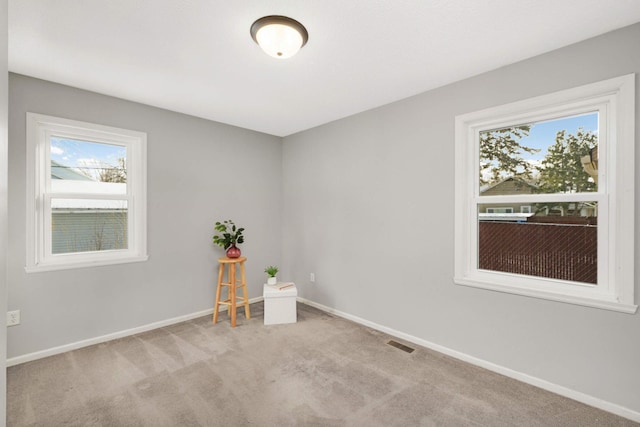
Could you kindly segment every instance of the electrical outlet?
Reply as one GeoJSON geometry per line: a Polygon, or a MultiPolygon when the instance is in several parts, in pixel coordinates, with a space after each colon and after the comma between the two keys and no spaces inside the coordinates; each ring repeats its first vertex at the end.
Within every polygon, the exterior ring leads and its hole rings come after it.
{"type": "Polygon", "coordinates": [[[315,273],[311,272],[309,276],[309,280],[311,283],[315,283],[315,273]]]}
{"type": "Polygon", "coordinates": [[[12,326],[20,324],[20,310],[13,310],[15,311],[11,311],[7,312],[7,326],[12,326]]]}

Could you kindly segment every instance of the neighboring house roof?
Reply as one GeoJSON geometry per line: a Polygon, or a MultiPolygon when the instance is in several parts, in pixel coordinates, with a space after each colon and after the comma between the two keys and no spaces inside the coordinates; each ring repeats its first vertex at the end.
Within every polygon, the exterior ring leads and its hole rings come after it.
{"type": "Polygon", "coordinates": [[[65,166],[51,159],[51,179],[67,180],[84,181],[95,181],[87,176],[67,166],[65,166]]]}
{"type": "Polygon", "coordinates": [[[598,183],[598,145],[590,150],[589,155],[581,157],[581,161],[583,169],[591,176],[596,184],[598,183]]]}
{"type": "Polygon", "coordinates": [[[51,190],[58,193],[95,194],[97,198],[93,199],[84,197],[78,198],[53,198],[51,202],[52,208],[58,210],[62,209],[73,210],[87,210],[106,209],[127,210],[127,204],[126,200],[127,188],[126,183],[114,183],[97,181],[67,166],[61,164],[52,160],[51,163],[51,190]],[[102,195],[121,195],[122,199],[105,198],[99,197],[102,195]]]}
{"type": "Polygon", "coordinates": [[[537,188],[537,186],[517,177],[510,176],[496,183],[481,186],[480,193],[492,192],[498,194],[518,194],[522,193],[529,194],[533,193],[537,188]]]}

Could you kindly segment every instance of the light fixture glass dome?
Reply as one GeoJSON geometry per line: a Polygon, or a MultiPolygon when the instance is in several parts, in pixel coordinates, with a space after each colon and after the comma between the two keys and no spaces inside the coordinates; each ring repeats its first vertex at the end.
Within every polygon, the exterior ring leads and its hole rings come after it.
{"type": "Polygon", "coordinates": [[[296,54],[301,47],[305,45],[308,39],[308,34],[305,28],[299,22],[287,17],[281,16],[266,16],[254,22],[250,30],[252,37],[261,48],[270,56],[281,59],[289,58],[296,54]]]}

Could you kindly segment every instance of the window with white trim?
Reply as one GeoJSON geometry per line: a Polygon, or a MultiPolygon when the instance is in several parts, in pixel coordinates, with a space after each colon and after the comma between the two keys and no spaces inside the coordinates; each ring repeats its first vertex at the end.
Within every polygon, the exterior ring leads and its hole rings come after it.
{"type": "Polygon", "coordinates": [[[146,248],[146,133],[121,129],[27,112],[27,253],[26,272],[33,272],[143,261],[147,259],[146,248]]]}
{"type": "Polygon", "coordinates": [[[633,74],[456,117],[455,269],[454,282],[458,284],[631,313],[637,310],[634,299],[634,212],[635,76],[633,74]],[[499,209],[511,205],[530,206],[529,212],[517,221],[486,216],[490,209],[499,209]],[[482,194],[487,187],[494,190],[482,194]]]}

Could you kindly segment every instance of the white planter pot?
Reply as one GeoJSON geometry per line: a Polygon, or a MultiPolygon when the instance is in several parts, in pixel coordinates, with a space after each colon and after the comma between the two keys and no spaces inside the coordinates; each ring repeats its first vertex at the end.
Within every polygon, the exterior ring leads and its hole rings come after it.
{"type": "Polygon", "coordinates": [[[277,277],[269,277],[267,281],[267,284],[270,285],[276,285],[277,283],[277,277]]]}

